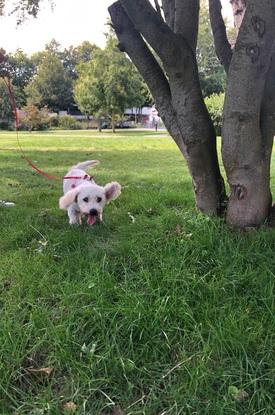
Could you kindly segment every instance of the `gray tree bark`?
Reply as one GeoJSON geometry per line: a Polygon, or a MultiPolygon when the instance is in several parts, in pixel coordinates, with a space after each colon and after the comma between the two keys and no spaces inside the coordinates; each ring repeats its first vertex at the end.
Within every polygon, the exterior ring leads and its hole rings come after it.
{"type": "MultiPolygon", "coordinates": [[[[194,185],[197,207],[204,212],[215,214],[221,209],[225,198],[224,187],[218,164],[214,129],[203,100],[199,83],[196,58],[195,54],[198,30],[199,0],[162,0],[162,7],[159,0],[155,0],[155,10],[147,0],[119,0],[109,8],[114,28],[120,42],[119,46],[122,51],[126,51],[146,81],[154,97],[159,112],[168,130],[187,161],[194,185]],[[148,45],[155,51],[153,55],[148,45]],[[157,61],[154,55],[159,55],[157,61]]],[[[231,225],[240,227],[257,226],[263,223],[269,214],[271,203],[271,195],[269,187],[271,153],[275,126],[275,0],[231,0],[236,29],[239,34],[233,51],[227,39],[225,24],[221,14],[221,0],[209,0],[210,15],[217,55],[228,74],[222,134],[222,148],[223,160],[231,192],[227,212],[227,220],[231,225]]]]}
{"type": "Polygon", "coordinates": [[[193,182],[197,208],[208,214],[216,214],[221,211],[225,199],[224,184],[219,168],[216,146],[216,137],[212,122],[205,106],[200,87],[196,57],[194,51],[196,47],[199,9],[199,0],[173,1],[161,1],[166,23],[163,19],[159,7],[156,11],[147,0],[120,0],[113,4],[109,9],[113,25],[120,42],[119,46],[121,50],[127,52],[147,83],[155,100],[158,111],[171,135],[186,159],[193,182]],[[161,67],[148,47],[147,42],[159,57],[163,66],[161,67]]]}
{"type": "Polygon", "coordinates": [[[275,16],[275,4],[271,1],[260,2],[252,0],[247,4],[246,0],[231,0],[236,30],[238,35],[234,51],[231,55],[220,10],[220,0],[209,0],[209,7],[212,27],[217,54],[228,72],[228,78],[224,112],[224,119],[222,133],[222,151],[224,164],[231,190],[227,213],[227,219],[230,224],[240,227],[257,226],[263,223],[268,217],[271,205],[270,178],[270,162],[275,128],[274,124],[275,80],[274,46],[275,32],[274,20],[275,16]]]}
{"type": "MultiPolygon", "coordinates": [[[[235,19],[235,25],[238,31],[238,36],[229,70],[226,98],[224,107],[223,140],[223,159],[231,191],[228,207],[227,218],[228,222],[239,227],[260,225],[265,221],[269,213],[271,205],[270,178],[270,162],[274,131],[268,115],[270,105],[268,101],[269,89],[272,82],[271,73],[275,74],[271,68],[275,34],[275,3],[271,1],[262,1],[250,0],[245,10],[246,1],[239,1],[232,2],[235,19]]],[[[274,100],[274,89],[271,95],[274,100]]]]}

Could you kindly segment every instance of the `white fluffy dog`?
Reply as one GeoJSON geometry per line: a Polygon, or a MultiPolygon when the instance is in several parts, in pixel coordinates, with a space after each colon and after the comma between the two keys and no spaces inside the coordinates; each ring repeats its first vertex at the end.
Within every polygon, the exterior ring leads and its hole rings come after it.
{"type": "Polygon", "coordinates": [[[59,207],[64,210],[68,210],[69,222],[72,225],[77,224],[81,224],[81,220],[83,216],[87,217],[87,223],[90,225],[94,225],[98,217],[101,222],[105,204],[117,198],[121,192],[121,185],[115,181],[107,184],[103,187],[96,184],[91,176],[88,175],[85,171],[86,168],[99,164],[99,161],[95,160],[89,160],[72,167],[63,180],[63,186],[64,196],[61,197],[59,201],[59,207]]]}

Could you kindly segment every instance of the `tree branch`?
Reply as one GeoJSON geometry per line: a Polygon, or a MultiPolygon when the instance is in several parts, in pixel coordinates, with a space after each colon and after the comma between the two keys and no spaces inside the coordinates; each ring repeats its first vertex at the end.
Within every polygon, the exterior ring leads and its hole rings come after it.
{"type": "Polygon", "coordinates": [[[238,110],[256,114],[258,113],[263,95],[268,70],[270,65],[275,39],[275,11],[274,7],[269,0],[262,0],[260,5],[258,0],[250,0],[242,23],[236,43],[229,70],[228,80],[227,97],[238,98],[238,110]]]}
{"type": "Polygon", "coordinates": [[[226,32],[226,27],[222,16],[221,9],[222,9],[220,0],[209,0],[209,11],[212,30],[214,41],[216,53],[219,60],[224,67],[225,71],[228,72],[228,71],[232,56],[231,46],[228,40],[226,32]]]}
{"type": "Polygon", "coordinates": [[[121,51],[125,51],[129,56],[147,83],[150,90],[155,100],[157,109],[164,121],[167,128],[181,149],[185,153],[187,152],[181,140],[177,140],[181,135],[174,112],[172,108],[170,87],[168,81],[161,68],[146,44],[140,34],[135,28],[122,6],[120,1],[117,1],[108,8],[116,34],[120,42],[119,47],[121,51]]]}
{"type": "Polygon", "coordinates": [[[162,6],[166,23],[170,27],[172,31],[174,31],[175,25],[175,0],[162,0],[162,6]]]}
{"type": "Polygon", "coordinates": [[[192,51],[181,35],[176,35],[158,14],[148,0],[119,0],[134,25],[137,31],[141,33],[148,43],[150,44],[162,61],[166,71],[168,73],[175,71],[183,73],[184,69],[184,64],[179,71],[178,65],[179,59],[181,59],[184,53],[192,55],[192,51]]]}
{"type": "Polygon", "coordinates": [[[161,12],[161,8],[159,4],[159,1],[158,0],[154,0],[155,6],[156,9],[158,14],[161,16],[162,16],[161,12]]]}
{"type": "Polygon", "coordinates": [[[119,0],[134,25],[135,29],[139,31],[153,48],[162,60],[165,70],[169,79],[172,101],[172,105],[177,115],[177,118],[181,120],[182,138],[184,142],[194,145],[208,140],[208,137],[212,136],[212,125],[209,119],[209,115],[205,107],[201,92],[196,61],[194,53],[185,40],[180,34],[175,34],[161,18],[147,0],[119,0]],[[195,116],[196,113],[197,121],[195,128],[190,128],[190,119],[195,116]],[[209,132],[201,131],[199,125],[200,120],[202,125],[209,124],[209,132]],[[147,22],[150,21],[150,26],[147,22]]]}
{"type": "Polygon", "coordinates": [[[181,34],[185,39],[193,51],[195,52],[197,43],[198,30],[199,20],[199,0],[176,0],[175,9],[175,33],[181,34]]]}
{"type": "MultiPolygon", "coordinates": [[[[261,116],[261,127],[264,136],[267,141],[265,144],[267,153],[273,144],[273,138],[275,131],[275,48],[274,46],[269,69],[267,74],[264,95],[262,103],[261,116]]],[[[242,23],[246,9],[247,5],[247,0],[231,0],[235,24],[236,31],[238,33],[242,23]]]]}
{"type": "Polygon", "coordinates": [[[273,52],[269,69],[266,79],[265,89],[264,93],[264,97],[262,102],[261,115],[261,129],[263,134],[264,140],[266,158],[270,160],[273,143],[275,132],[275,45],[273,46],[273,52]]]}
{"type": "Polygon", "coordinates": [[[154,97],[158,99],[162,98],[163,100],[170,101],[171,97],[169,85],[167,79],[158,63],[151,52],[140,34],[135,28],[122,6],[120,1],[117,1],[108,8],[116,34],[120,42],[118,46],[120,50],[127,53],[138,69],[143,77],[148,83],[148,85],[154,97]]]}

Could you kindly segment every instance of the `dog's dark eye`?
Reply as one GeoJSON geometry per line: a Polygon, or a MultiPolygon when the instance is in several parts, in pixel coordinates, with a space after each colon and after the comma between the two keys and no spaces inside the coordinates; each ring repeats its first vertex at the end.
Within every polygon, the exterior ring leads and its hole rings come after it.
{"type": "Polygon", "coordinates": [[[97,201],[99,204],[102,200],[102,198],[101,197],[97,197],[97,201]]]}
{"type": "Polygon", "coordinates": [[[87,197],[83,198],[84,203],[85,202],[88,202],[89,198],[87,197]]]}

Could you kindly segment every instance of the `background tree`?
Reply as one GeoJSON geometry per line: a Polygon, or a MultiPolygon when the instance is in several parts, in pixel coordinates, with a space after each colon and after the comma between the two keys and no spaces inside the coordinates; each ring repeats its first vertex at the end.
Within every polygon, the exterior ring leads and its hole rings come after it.
{"type": "Polygon", "coordinates": [[[107,109],[104,91],[104,76],[108,64],[104,52],[101,50],[96,50],[94,54],[93,60],[89,62],[82,62],[78,67],[79,78],[75,84],[74,91],[74,97],[81,111],[89,117],[92,115],[97,119],[99,132],[101,129],[101,117],[107,117],[107,109]]]}
{"type": "Polygon", "coordinates": [[[94,50],[93,59],[89,62],[83,63],[78,67],[79,77],[75,85],[75,98],[82,112],[88,115],[93,115],[98,118],[99,128],[101,130],[100,118],[104,116],[108,116],[112,123],[113,131],[115,128],[115,124],[118,118],[122,118],[126,107],[139,106],[144,102],[144,84],[141,78],[132,64],[126,57],[120,53],[115,46],[115,39],[109,35],[105,50],[94,50]]]}
{"type": "MultiPolygon", "coordinates": [[[[13,3],[14,10],[13,8],[12,13],[16,14],[17,18],[17,23],[20,24],[29,16],[31,16],[36,17],[39,11],[41,4],[41,3],[46,0],[18,0],[13,3]]],[[[0,16],[4,15],[6,10],[6,6],[8,2],[7,0],[0,0],[0,16]]],[[[52,6],[53,8],[54,3],[52,0],[47,0],[52,6]]]]}
{"type": "Polygon", "coordinates": [[[27,86],[25,90],[29,103],[39,106],[40,108],[46,106],[52,111],[67,110],[72,102],[72,81],[66,71],[61,61],[53,50],[47,50],[44,55],[41,62],[38,66],[37,73],[32,80],[27,86]]]}
{"type": "Polygon", "coordinates": [[[221,94],[213,94],[205,98],[205,102],[210,115],[217,134],[219,136],[221,135],[222,121],[223,112],[224,98],[224,93],[219,93],[221,94]]]}
{"type": "Polygon", "coordinates": [[[89,62],[93,57],[93,53],[100,48],[94,44],[92,44],[88,41],[85,41],[77,47],[71,46],[60,53],[60,58],[63,63],[63,65],[70,77],[74,80],[78,77],[77,71],[77,67],[80,63],[85,62],[89,62]]]}
{"type": "Polygon", "coordinates": [[[1,126],[3,126],[7,129],[9,122],[12,118],[13,117],[12,110],[9,98],[7,92],[7,88],[5,84],[3,79],[0,79],[0,118],[1,126]]]}
{"type": "MultiPolygon", "coordinates": [[[[127,52],[147,83],[154,97],[159,112],[168,130],[186,159],[193,181],[197,206],[200,210],[209,214],[216,214],[223,209],[225,198],[224,186],[218,163],[215,132],[211,119],[203,101],[202,93],[199,81],[196,52],[199,20],[199,0],[162,0],[162,9],[158,0],[155,0],[155,10],[148,0],[119,0],[112,5],[109,10],[119,42],[120,50],[127,52]],[[160,65],[146,44],[151,46],[161,61],[160,65]]],[[[225,168],[230,187],[230,195],[227,212],[227,219],[230,224],[242,227],[259,225],[265,221],[269,213],[271,205],[271,196],[269,186],[270,157],[274,134],[275,66],[272,56],[274,51],[275,29],[275,8],[274,1],[266,0],[249,0],[246,7],[246,0],[231,0],[239,31],[234,50],[232,50],[226,34],[226,27],[222,17],[220,0],[209,0],[211,23],[213,29],[216,52],[227,73],[227,87],[224,106],[222,135],[223,143],[222,149],[225,168]]]]}
{"type": "Polygon", "coordinates": [[[26,104],[26,99],[27,99],[26,95],[25,88],[31,80],[34,75],[35,71],[35,67],[34,63],[22,50],[18,49],[15,53],[8,55],[8,59],[11,67],[12,73],[12,82],[14,87],[17,91],[17,101],[19,97],[18,105],[22,106],[26,104]]]}
{"type": "MultiPolygon", "coordinates": [[[[14,117],[10,100],[9,95],[8,97],[7,87],[3,79],[0,79],[0,128],[5,128],[5,129],[9,127],[13,124],[14,117]]],[[[22,94],[22,93],[21,89],[17,86],[13,85],[13,88],[15,99],[19,108],[20,107],[25,104],[25,98],[22,94]]]]}
{"type": "Polygon", "coordinates": [[[212,33],[207,4],[206,0],[201,1],[200,9],[199,26],[197,50],[197,59],[202,92],[204,97],[214,94],[224,93],[226,77],[225,72],[216,55],[212,33]]]}

